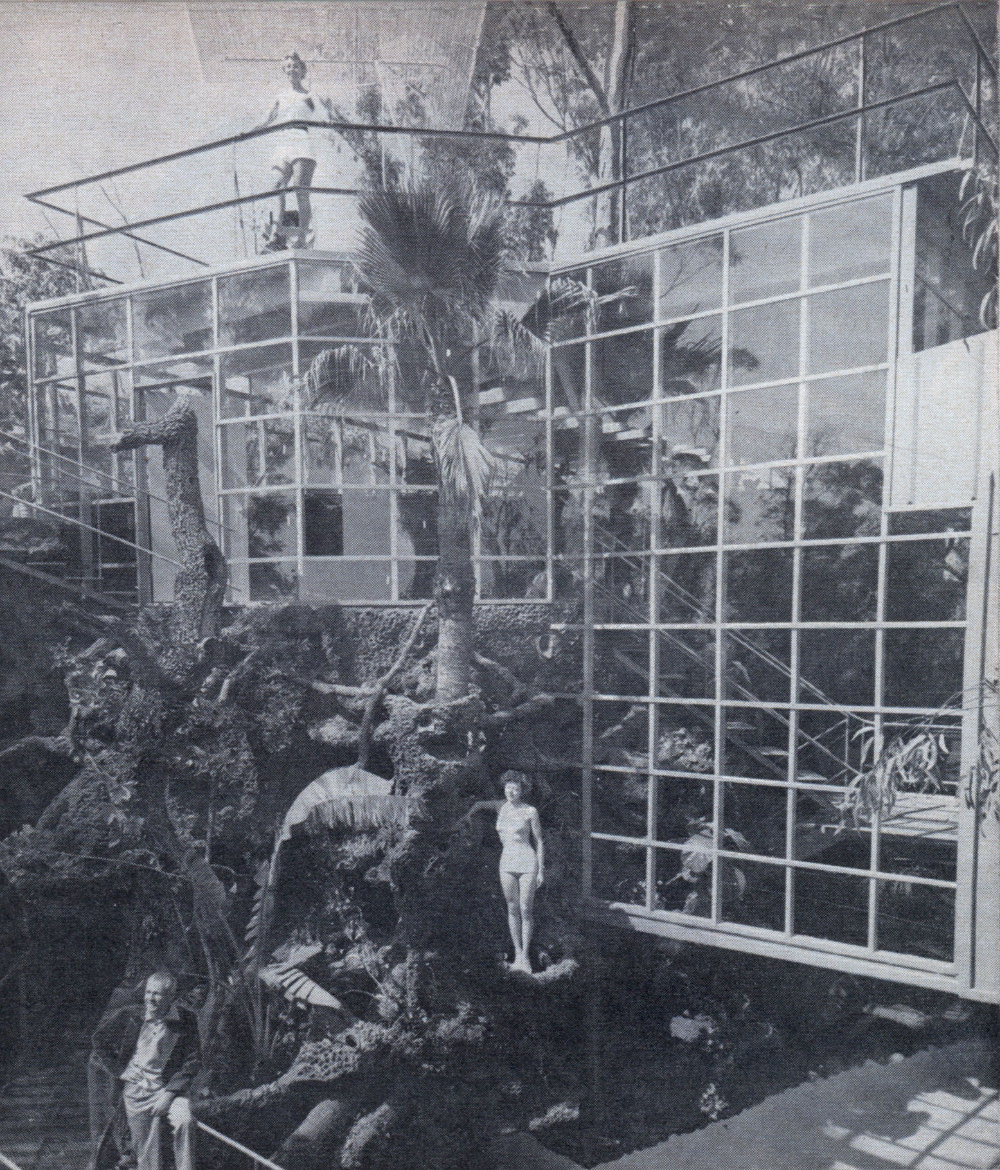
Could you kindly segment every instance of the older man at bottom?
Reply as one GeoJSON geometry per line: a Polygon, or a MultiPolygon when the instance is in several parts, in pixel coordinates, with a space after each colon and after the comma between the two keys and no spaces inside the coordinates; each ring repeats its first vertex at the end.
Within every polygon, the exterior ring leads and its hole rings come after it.
{"type": "Polygon", "coordinates": [[[175,1004],[176,980],[169,972],[156,972],[147,979],[142,1008],[133,1004],[119,1009],[100,1025],[93,1040],[95,1054],[109,1071],[122,1082],[124,1107],[138,1170],[161,1170],[161,1132],[164,1117],[169,1121],[173,1134],[175,1170],[194,1170],[194,1122],[186,1092],[200,1065],[197,1028],[193,1015],[175,1004]]]}

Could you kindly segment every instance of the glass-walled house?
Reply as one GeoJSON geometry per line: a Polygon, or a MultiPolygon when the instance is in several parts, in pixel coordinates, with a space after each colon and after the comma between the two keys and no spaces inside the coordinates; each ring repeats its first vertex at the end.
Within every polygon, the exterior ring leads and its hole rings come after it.
{"type": "MultiPolygon", "coordinates": [[[[996,672],[996,331],[983,305],[996,274],[977,267],[963,211],[963,175],[994,163],[996,70],[979,45],[952,77],[934,66],[912,92],[893,82],[886,45],[910,16],[825,49],[858,73],[844,109],[816,108],[800,126],[760,124],[749,144],[711,122],[730,115],[725,94],[685,94],[624,115],[626,171],[598,194],[586,187],[551,203],[609,210],[616,240],[564,232],[546,269],[551,290],[583,286],[590,292],[551,324],[539,376],[517,383],[480,370],[476,424],[499,459],[474,546],[479,600],[552,605],[552,653],[583,646],[576,686],[561,697],[581,711],[579,750],[565,761],[583,797],[584,898],[594,915],[632,929],[1000,1001],[1000,851],[996,822],[972,780],[996,672]],[[713,143],[696,158],[686,156],[707,126],[713,143]],[[905,760],[911,780],[891,779],[891,760],[905,760]]],[[[417,604],[431,595],[436,560],[436,489],[428,420],[404,373],[389,378],[346,252],[245,252],[168,279],[136,280],[32,307],[28,313],[35,506],[73,522],[76,578],[121,600],[170,601],[176,569],[159,450],[114,454],[106,438],[134,419],[155,419],[183,396],[197,413],[205,515],[228,559],[231,603],[417,604]]],[[[147,220],[115,243],[180,255],[178,240],[151,234],[192,210],[147,220]]],[[[114,231],[101,228],[70,243],[93,249],[114,231]]]]}

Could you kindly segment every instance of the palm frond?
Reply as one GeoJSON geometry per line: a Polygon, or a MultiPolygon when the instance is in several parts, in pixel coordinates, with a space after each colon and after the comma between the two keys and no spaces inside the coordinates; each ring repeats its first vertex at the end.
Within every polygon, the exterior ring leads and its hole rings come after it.
{"type": "Polygon", "coordinates": [[[276,848],[289,838],[293,829],[300,825],[322,825],[329,828],[346,828],[364,831],[385,828],[403,828],[408,822],[409,807],[405,798],[394,794],[390,782],[355,765],[328,770],[302,791],[287,812],[279,833],[276,848]]]}
{"type": "Polygon", "coordinates": [[[299,965],[309,961],[322,951],[323,947],[317,943],[292,948],[283,960],[266,966],[259,971],[259,978],[268,986],[282,993],[287,999],[307,1005],[325,1007],[350,1015],[342,1003],[301,970],[299,965]]]}
{"type": "Polygon", "coordinates": [[[498,463],[497,456],[489,450],[473,427],[457,418],[446,418],[435,424],[432,435],[442,491],[447,496],[467,504],[477,517],[481,511],[482,498],[487,494],[498,463]]]}

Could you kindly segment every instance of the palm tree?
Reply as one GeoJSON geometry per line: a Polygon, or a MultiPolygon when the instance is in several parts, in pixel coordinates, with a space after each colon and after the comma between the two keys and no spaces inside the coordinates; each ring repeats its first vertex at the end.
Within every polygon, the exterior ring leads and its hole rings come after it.
{"type": "Polygon", "coordinates": [[[470,177],[460,175],[449,179],[417,177],[375,186],[361,198],[362,240],[355,263],[361,284],[368,294],[369,333],[385,343],[374,360],[345,345],[314,360],[306,381],[315,398],[331,385],[343,389],[336,395],[344,405],[366,362],[381,379],[406,379],[408,397],[420,396],[431,424],[431,437],[438,482],[438,563],[434,591],[438,620],[436,699],[448,703],[469,694],[473,653],[472,623],[475,582],[472,558],[473,533],[498,460],[482,442],[475,426],[477,370],[491,364],[503,374],[522,376],[540,364],[544,342],[498,303],[502,279],[513,259],[506,251],[503,201],[477,189],[470,177]],[[328,377],[330,367],[348,369],[353,377],[328,377]]]}

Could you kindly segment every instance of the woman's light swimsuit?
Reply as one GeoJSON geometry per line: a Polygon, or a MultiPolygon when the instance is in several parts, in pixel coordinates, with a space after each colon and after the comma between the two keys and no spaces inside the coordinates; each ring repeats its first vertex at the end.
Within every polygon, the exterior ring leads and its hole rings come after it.
{"type": "Polygon", "coordinates": [[[501,806],[496,823],[496,828],[503,845],[499,866],[500,872],[518,875],[537,874],[538,861],[536,852],[531,843],[531,819],[533,810],[528,806],[521,806],[524,814],[520,816],[515,807],[506,803],[501,806]]]}
{"type": "MultiPolygon", "coordinates": [[[[299,128],[289,126],[269,136],[274,146],[271,162],[272,166],[279,169],[290,167],[294,161],[302,159],[316,161],[316,136],[319,132],[306,127],[299,128]]],[[[326,113],[320,101],[307,92],[288,89],[277,96],[274,120],[278,124],[295,121],[326,122],[326,113]]]]}

